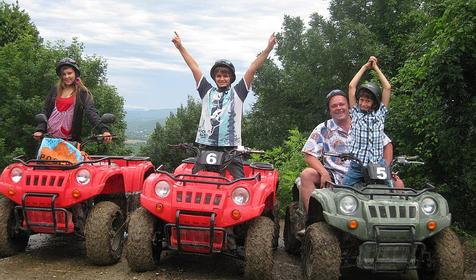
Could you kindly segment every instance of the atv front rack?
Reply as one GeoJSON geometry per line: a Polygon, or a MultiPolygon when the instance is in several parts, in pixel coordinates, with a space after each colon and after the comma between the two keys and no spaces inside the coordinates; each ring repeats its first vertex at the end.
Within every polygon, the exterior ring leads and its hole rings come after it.
{"type": "Polygon", "coordinates": [[[93,164],[101,162],[107,161],[108,165],[112,165],[112,160],[140,161],[146,160],[150,159],[147,157],[125,156],[111,156],[95,155],[93,156],[89,156],[90,160],[79,162],[73,165],[71,162],[63,160],[41,160],[33,159],[25,161],[21,158],[24,156],[20,156],[13,158],[13,161],[19,162],[24,165],[28,167],[32,167],[36,169],[59,170],[68,170],[75,169],[82,165],[87,164],[93,164]]]}
{"type": "Polygon", "coordinates": [[[18,226],[24,230],[28,230],[30,231],[35,228],[50,228],[53,233],[67,233],[71,232],[72,228],[70,228],[69,219],[70,212],[63,208],[58,208],[55,206],[56,202],[57,194],[45,193],[25,193],[22,198],[22,205],[16,205],[14,213],[16,221],[21,221],[19,213],[22,213],[24,224],[18,226]],[[43,207],[27,206],[27,197],[32,197],[51,198],[51,207],[43,207]],[[52,223],[44,222],[30,222],[28,214],[32,214],[35,212],[51,212],[51,217],[52,223]],[[57,213],[63,213],[64,221],[57,222],[57,213]],[[59,229],[58,224],[64,225],[64,229],[59,229]]]}
{"type": "Polygon", "coordinates": [[[224,228],[215,227],[215,220],[216,214],[214,213],[180,210],[176,210],[176,220],[175,224],[171,223],[165,225],[165,235],[168,248],[179,251],[181,253],[208,254],[206,255],[222,252],[227,240],[227,234],[224,228]],[[180,219],[181,215],[189,215],[199,217],[209,217],[209,226],[198,226],[184,225],[180,223],[180,219]],[[204,238],[209,240],[206,242],[202,240],[197,241],[197,236],[206,237],[204,238]],[[218,239],[217,236],[219,236],[221,240],[218,239]]]}
{"type": "Polygon", "coordinates": [[[422,256],[417,256],[417,252],[425,252],[426,248],[424,243],[415,240],[415,228],[412,226],[388,226],[376,225],[374,228],[374,241],[367,241],[361,244],[360,246],[357,266],[364,269],[368,269],[374,272],[405,272],[412,269],[416,269],[422,256]]]}
{"type": "Polygon", "coordinates": [[[326,182],[334,188],[351,190],[362,195],[370,197],[371,200],[375,196],[403,196],[407,201],[409,197],[417,197],[428,191],[432,191],[436,188],[431,183],[425,183],[428,187],[418,191],[411,188],[405,188],[397,189],[399,188],[379,187],[369,187],[357,188],[352,186],[336,184],[331,182],[326,182]],[[368,192],[370,191],[380,191],[378,192],[368,192]]]}
{"type": "Polygon", "coordinates": [[[261,181],[261,174],[257,173],[251,177],[247,177],[231,180],[225,177],[221,176],[211,176],[196,174],[176,174],[174,175],[166,171],[162,170],[156,170],[157,173],[163,174],[174,180],[179,182],[183,182],[185,187],[185,183],[201,183],[213,185],[230,185],[235,183],[239,181],[261,181]],[[206,180],[211,179],[219,180],[221,181],[206,180]]]}

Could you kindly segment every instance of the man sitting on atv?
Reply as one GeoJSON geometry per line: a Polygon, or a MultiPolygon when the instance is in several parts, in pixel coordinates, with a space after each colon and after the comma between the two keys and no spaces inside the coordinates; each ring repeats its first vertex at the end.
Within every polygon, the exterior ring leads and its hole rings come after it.
{"type": "MultiPolygon", "coordinates": [[[[198,64],[192,57],[183,45],[180,36],[175,32],[172,42],[179,51],[192,73],[195,80],[198,92],[202,101],[202,108],[200,121],[195,142],[211,150],[228,151],[238,146],[241,146],[241,122],[243,111],[243,103],[251,87],[251,84],[255,73],[262,65],[275,45],[276,40],[274,32],[270,37],[266,48],[251,64],[240,81],[235,86],[231,87],[236,78],[234,65],[229,60],[217,60],[210,71],[210,75],[216,84],[216,87],[209,83],[202,73],[198,64]]],[[[229,164],[228,168],[232,176],[236,179],[244,177],[242,162],[240,158],[236,158],[229,164]]],[[[196,174],[202,167],[196,164],[193,171],[196,174]]]]}
{"type": "MultiPolygon", "coordinates": [[[[315,128],[309,137],[302,150],[304,154],[305,160],[309,167],[305,168],[300,174],[301,186],[300,192],[304,207],[307,212],[310,195],[316,186],[325,187],[326,182],[330,181],[342,185],[342,181],[349,167],[349,162],[336,157],[323,157],[324,153],[348,153],[351,140],[351,118],[349,112],[348,95],[341,90],[335,89],[330,92],[326,97],[327,101],[327,108],[331,118],[320,124],[315,128]],[[318,159],[323,158],[323,163],[318,159]]],[[[393,146],[388,137],[384,138],[384,159],[389,166],[393,157],[393,146]]],[[[403,187],[403,182],[396,176],[395,187],[403,187]]]]}

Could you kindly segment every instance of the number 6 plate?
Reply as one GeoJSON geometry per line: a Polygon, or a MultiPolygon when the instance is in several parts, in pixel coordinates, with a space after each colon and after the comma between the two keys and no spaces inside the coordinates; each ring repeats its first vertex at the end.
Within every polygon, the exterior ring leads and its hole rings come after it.
{"type": "Polygon", "coordinates": [[[201,151],[197,161],[199,164],[206,165],[215,166],[219,166],[222,164],[223,160],[223,152],[213,151],[201,151]]]}

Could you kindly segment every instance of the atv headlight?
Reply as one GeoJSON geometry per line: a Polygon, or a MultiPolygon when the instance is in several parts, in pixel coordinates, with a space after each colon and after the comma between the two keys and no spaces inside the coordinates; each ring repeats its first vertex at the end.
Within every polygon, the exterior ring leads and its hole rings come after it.
{"type": "Polygon", "coordinates": [[[11,179],[14,183],[18,183],[21,179],[23,174],[23,169],[16,167],[14,168],[13,168],[10,174],[11,175],[11,179]]]}
{"type": "Polygon", "coordinates": [[[232,193],[232,198],[234,203],[238,205],[245,205],[248,201],[250,197],[248,190],[242,187],[237,187],[239,188],[234,189],[232,193]]]}
{"type": "Polygon", "coordinates": [[[343,214],[350,215],[354,213],[356,211],[357,207],[357,200],[352,196],[349,195],[342,197],[339,203],[339,206],[340,210],[343,214]]]}
{"type": "Polygon", "coordinates": [[[89,183],[91,178],[91,173],[86,169],[80,169],[76,174],[76,181],[80,184],[84,185],[89,183]]]}
{"type": "Polygon", "coordinates": [[[428,215],[432,215],[436,213],[437,207],[436,201],[433,199],[429,197],[427,197],[423,199],[421,203],[421,208],[424,214],[428,215]]]}
{"type": "Polygon", "coordinates": [[[162,198],[164,198],[168,196],[170,192],[170,184],[166,181],[159,181],[155,186],[155,191],[156,195],[162,198]]]}

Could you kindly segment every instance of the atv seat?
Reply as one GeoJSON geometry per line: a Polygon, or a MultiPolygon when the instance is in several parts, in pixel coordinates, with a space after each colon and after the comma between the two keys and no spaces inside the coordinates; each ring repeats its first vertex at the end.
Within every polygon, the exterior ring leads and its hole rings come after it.
{"type": "Polygon", "coordinates": [[[254,169],[270,170],[274,170],[274,166],[273,165],[269,163],[259,162],[254,162],[250,164],[250,167],[254,169]]]}
{"type": "Polygon", "coordinates": [[[187,158],[181,161],[184,163],[190,163],[194,164],[196,162],[196,158],[192,157],[188,157],[190,158],[187,158]]]}

